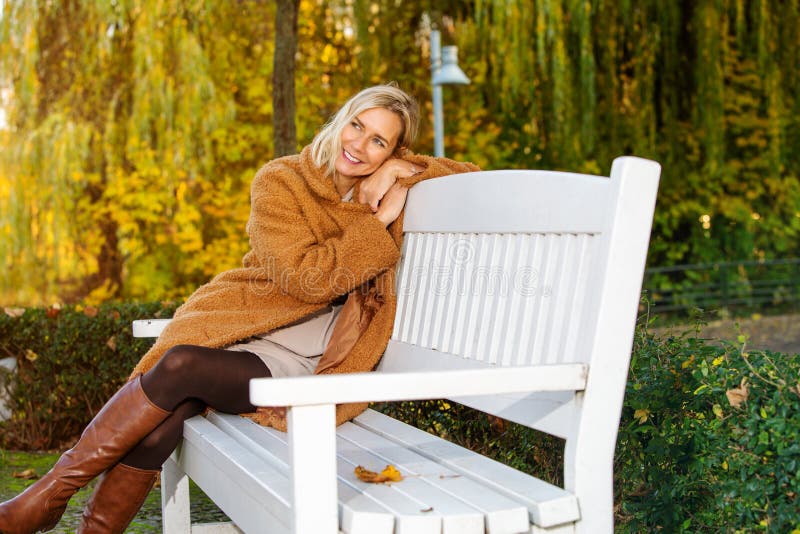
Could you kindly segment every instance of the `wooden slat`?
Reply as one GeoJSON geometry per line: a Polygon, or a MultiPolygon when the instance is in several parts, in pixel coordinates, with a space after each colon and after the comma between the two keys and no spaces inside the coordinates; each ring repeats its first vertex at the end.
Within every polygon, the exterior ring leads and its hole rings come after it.
{"type": "MultiPolygon", "coordinates": [[[[390,486],[364,483],[356,478],[353,472],[354,465],[339,457],[337,461],[340,501],[348,509],[341,512],[343,522],[342,527],[345,531],[344,519],[349,516],[350,528],[355,532],[370,532],[365,524],[385,526],[390,518],[388,533],[399,532],[401,523],[404,530],[413,533],[415,527],[420,533],[438,530],[441,521],[436,519],[431,520],[421,511],[427,507],[415,499],[398,492],[390,486]],[[354,496],[364,495],[368,500],[355,501],[354,496]],[[385,517],[375,517],[381,515],[381,510],[385,512],[385,517]]],[[[287,466],[289,465],[288,450],[288,434],[266,429],[263,433],[260,428],[248,421],[243,421],[242,425],[248,425],[252,428],[244,433],[273,457],[278,458],[287,466]]],[[[234,416],[223,416],[217,413],[216,417],[221,417],[232,423],[229,418],[234,416]]],[[[375,529],[372,533],[388,532],[375,529]]]]}
{"type": "MultiPolygon", "coordinates": [[[[245,447],[274,465],[278,470],[289,473],[287,434],[255,424],[238,416],[212,413],[207,416],[245,447]]],[[[340,479],[338,483],[339,511],[340,528],[348,534],[392,534],[394,526],[394,518],[390,511],[340,479]]]]}
{"type": "Polygon", "coordinates": [[[512,358],[519,366],[532,360],[529,348],[530,341],[538,324],[539,305],[544,288],[544,284],[539,260],[543,254],[543,235],[537,234],[531,236],[527,241],[527,248],[524,263],[526,270],[523,276],[527,275],[522,284],[525,289],[520,304],[521,310],[519,316],[519,322],[516,329],[519,333],[519,338],[516,343],[517,351],[512,358]]]}
{"type": "Polygon", "coordinates": [[[404,217],[404,230],[411,232],[487,232],[491,233],[538,232],[594,233],[607,228],[608,218],[605,208],[610,192],[609,178],[559,172],[520,170],[506,170],[459,174],[421,182],[410,189],[404,217]]]}
{"type": "MultiPolygon", "coordinates": [[[[584,327],[582,330],[581,327],[586,321],[584,314],[588,315],[588,311],[594,309],[586,295],[593,293],[588,289],[588,282],[591,272],[591,258],[595,256],[594,248],[598,241],[587,235],[577,235],[578,244],[576,266],[577,270],[574,277],[574,288],[570,305],[570,313],[563,330],[564,341],[561,351],[562,355],[572,355],[572,361],[588,361],[584,356],[588,352],[586,348],[591,345],[590,335],[592,329],[584,327]]],[[[561,358],[560,363],[566,361],[561,358]]]]}
{"type": "Polygon", "coordinates": [[[574,521],[580,518],[577,500],[573,494],[502,464],[376,412],[368,410],[356,418],[353,422],[372,432],[383,436],[439,463],[496,491],[525,504],[529,510],[531,522],[542,527],[549,527],[574,521]]]}
{"type": "Polygon", "coordinates": [[[400,283],[397,318],[393,339],[415,345],[461,355],[466,358],[505,365],[578,362],[578,340],[586,335],[580,326],[586,318],[585,304],[597,300],[584,298],[584,293],[589,292],[587,281],[593,238],[585,234],[470,234],[408,233],[404,261],[399,271],[400,283]],[[460,254],[464,254],[463,261],[453,261],[460,254]]]}
{"type": "Polygon", "coordinates": [[[216,522],[212,523],[196,524],[191,526],[191,534],[242,534],[242,532],[236,525],[231,522],[216,522]]]}
{"type": "Polygon", "coordinates": [[[524,530],[528,527],[527,512],[522,504],[470,480],[432,460],[407,449],[383,437],[351,423],[340,427],[339,434],[350,445],[340,445],[340,450],[354,462],[367,461],[373,457],[379,466],[384,463],[395,465],[407,478],[394,486],[399,490],[415,496],[426,496],[431,512],[442,516],[444,531],[459,534],[479,534],[484,532],[484,522],[494,525],[494,534],[504,533],[513,534],[524,530]]]}
{"type": "Polygon", "coordinates": [[[158,337],[166,326],[172,319],[146,319],[144,320],[136,320],[132,322],[132,333],[133,337],[143,338],[158,337]]]}
{"type": "Polygon", "coordinates": [[[464,274],[464,258],[461,254],[461,238],[453,234],[446,234],[446,250],[443,258],[444,266],[442,274],[443,279],[440,285],[443,295],[439,319],[442,325],[439,335],[431,344],[431,348],[447,352],[453,352],[451,348],[453,341],[453,333],[456,314],[459,288],[463,282],[464,274]]]}
{"type": "Polygon", "coordinates": [[[184,428],[184,439],[177,463],[229,517],[247,534],[266,533],[288,533],[290,493],[288,479],[247,451],[209,422],[201,417],[186,421],[184,428]]]}

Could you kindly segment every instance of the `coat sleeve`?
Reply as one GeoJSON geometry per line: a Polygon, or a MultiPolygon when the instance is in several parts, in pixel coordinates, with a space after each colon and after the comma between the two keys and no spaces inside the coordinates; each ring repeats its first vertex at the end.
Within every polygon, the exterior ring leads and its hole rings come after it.
{"type": "Polygon", "coordinates": [[[314,303],[330,302],[338,296],[347,293],[396,264],[400,255],[399,248],[381,222],[369,212],[357,215],[354,222],[335,235],[321,239],[308,222],[314,218],[313,211],[319,207],[300,200],[288,182],[293,178],[298,179],[291,170],[276,164],[268,164],[257,173],[251,190],[251,213],[247,228],[253,253],[262,267],[268,270],[270,278],[285,292],[303,302],[314,303]]]}
{"type": "Polygon", "coordinates": [[[436,157],[414,154],[410,154],[402,158],[424,168],[422,172],[405,179],[399,180],[401,184],[410,187],[419,182],[425,180],[449,175],[477,171],[481,170],[478,166],[468,162],[460,162],[442,157],[436,157]]]}

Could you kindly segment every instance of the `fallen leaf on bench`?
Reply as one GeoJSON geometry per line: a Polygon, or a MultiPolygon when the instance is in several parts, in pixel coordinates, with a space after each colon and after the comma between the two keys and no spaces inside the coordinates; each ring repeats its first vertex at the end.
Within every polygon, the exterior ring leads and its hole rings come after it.
{"type": "Polygon", "coordinates": [[[27,469],[21,472],[13,472],[12,475],[13,478],[16,478],[28,480],[36,479],[39,477],[33,469],[27,469]]]}
{"type": "Polygon", "coordinates": [[[433,511],[433,507],[427,507],[429,508],[421,509],[420,512],[425,513],[433,511]]]}
{"type": "Polygon", "coordinates": [[[369,470],[359,465],[353,470],[358,479],[364,482],[371,483],[398,482],[404,478],[399,471],[392,465],[387,465],[385,469],[379,473],[369,470]]]}

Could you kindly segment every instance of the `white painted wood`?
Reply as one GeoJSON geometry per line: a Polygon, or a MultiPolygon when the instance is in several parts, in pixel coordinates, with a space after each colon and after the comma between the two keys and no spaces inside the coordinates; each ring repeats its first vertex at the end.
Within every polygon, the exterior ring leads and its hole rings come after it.
{"type": "Polygon", "coordinates": [[[186,421],[184,425],[184,439],[176,462],[236,524],[244,533],[289,533],[291,495],[289,481],[282,474],[253,455],[220,429],[202,417],[198,416],[186,421]]]}
{"type": "Polygon", "coordinates": [[[396,466],[406,478],[403,482],[395,485],[397,490],[424,500],[431,514],[442,516],[442,529],[465,534],[482,533],[484,528],[484,518],[495,525],[495,532],[517,533],[527,528],[527,512],[521,503],[463,477],[446,467],[385,438],[356,425],[343,425],[338,432],[341,438],[339,448],[351,462],[373,462],[373,465],[391,464],[396,466]]]}
{"type": "Polygon", "coordinates": [[[531,525],[531,528],[529,534],[574,534],[576,531],[574,524],[567,524],[548,528],[542,528],[536,525],[531,525]]]}
{"type": "Polygon", "coordinates": [[[433,460],[444,467],[475,481],[498,493],[523,504],[528,508],[531,521],[541,526],[547,527],[577,520],[580,516],[578,502],[574,495],[569,492],[485,457],[372,410],[368,410],[355,419],[354,423],[373,433],[399,444],[420,455],[433,460]]]}
{"type": "MultiPolygon", "coordinates": [[[[287,434],[267,427],[263,427],[241,417],[211,412],[207,417],[243,446],[270,463],[282,472],[289,473],[290,465],[287,434]]],[[[392,534],[394,526],[394,517],[391,511],[371,498],[365,496],[339,477],[338,487],[340,524],[342,529],[350,534],[392,534]]]]}
{"type": "Polygon", "coordinates": [[[360,373],[283,378],[267,378],[250,380],[250,401],[257,406],[315,405],[327,402],[338,403],[424,399],[470,395],[481,395],[533,391],[572,391],[584,389],[587,373],[586,364],[556,364],[550,365],[519,367],[495,367],[478,370],[469,369],[449,371],[394,373],[360,373]]]}
{"type": "Polygon", "coordinates": [[[403,225],[405,232],[466,232],[470,233],[539,232],[592,233],[604,227],[607,217],[605,210],[610,192],[607,186],[608,178],[560,172],[521,170],[499,170],[459,174],[421,182],[409,190],[403,225]]]}
{"type": "Polygon", "coordinates": [[[133,337],[147,338],[150,337],[158,337],[166,326],[172,319],[147,319],[145,320],[136,320],[132,322],[133,337]]]}
{"type": "Polygon", "coordinates": [[[231,522],[217,522],[213,523],[197,524],[192,526],[191,533],[194,534],[242,534],[242,531],[231,522]]]}
{"type": "MultiPolygon", "coordinates": [[[[514,422],[564,438],[572,435],[577,414],[575,400],[575,392],[564,391],[562,392],[507,393],[470,397],[447,397],[452,400],[514,422]]],[[[390,340],[386,351],[378,367],[379,372],[401,373],[411,371],[469,369],[483,369],[491,366],[486,363],[428,349],[413,346],[390,340]]]]}
{"type": "Polygon", "coordinates": [[[171,455],[164,464],[162,468],[161,479],[162,523],[164,534],[190,534],[191,528],[189,487],[189,479],[176,462],[176,458],[180,450],[180,444],[178,450],[171,455]]]}
{"type": "Polygon", "coordinates": [[[660,171],[658,164],[637,158],[618,158],[613,164],[611,173],[612,201],[606,208],[609,216],[609,229],[602,237],[600,248],[605,251],[605,256],[592,273],[591,286],[598,288],[594,326],[589,353],[592,372],[583,395],[582,409],[575,423],[575,432],[565,445],[565,487],[576,494],[580,503],[583,520],[575,526],[580,533],[613,531],[613,457],[628,368],[642,281],[660,171]]]}
{"type": "Polygon", "coordinates": [[[293,534],[336,534],[338,530],[337,492],[336,475],[335,408],[332,403],[326,405],[290,406],[287,414],[291,468],[292,498],[291,522],[293,534]]]}
{"type": "Polygon", "coordinates": [[[577,340],[584,334],[580,331],[583,298],[577,291],[585,292],[592,259],[591,235],[419,233],[407,234],[408,246],[400,272],[398,323],[392,339],[492,363],[524,365],[544,363],[565,363],[578,361],[577,340]]]}

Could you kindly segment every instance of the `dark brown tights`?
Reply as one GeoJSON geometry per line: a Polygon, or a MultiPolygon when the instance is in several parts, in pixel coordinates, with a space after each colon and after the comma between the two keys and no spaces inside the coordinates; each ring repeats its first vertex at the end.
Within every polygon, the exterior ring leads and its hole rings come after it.
{"type": "Polygon", "coordinates": [[[183,421],[200,413],[207,407],[226,413],[245,413],[257,410],[249,401],[249,379],[271,376],[267,367],[259,357],[251,353],[208,348],[191,345],[178,345],[166,352],[155,367],[142,376],[142,388],[149,399],[158,406],[173,413],[145,438],[121,460],[122,464],[142,469],[154,470],[159,468],[176,447],[182,436],[183,421]]]}

